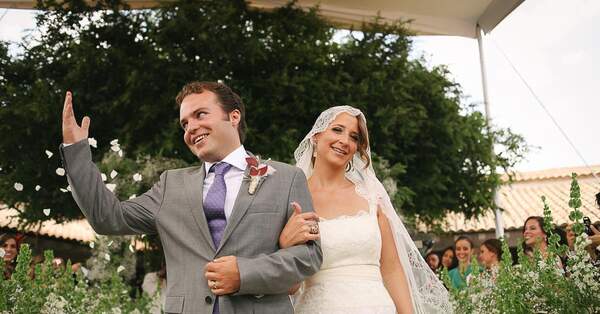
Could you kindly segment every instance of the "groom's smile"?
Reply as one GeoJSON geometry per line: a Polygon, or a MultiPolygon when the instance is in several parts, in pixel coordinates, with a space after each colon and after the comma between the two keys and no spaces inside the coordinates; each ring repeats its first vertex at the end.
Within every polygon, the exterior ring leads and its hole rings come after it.
{"type": "Polygon", "coordinates": [[[214,162],[219,161],[241,145],[237,129],[237,125],[239,122],[239,112],[234,110],[228,114],[224,111],[216,95],[210,91],[205,91],[201,93],[194,93],[187,96],[183,99],[180,108],[180,124],[184,131],[184,141],[191,151],[203,161],[214,162]]]}

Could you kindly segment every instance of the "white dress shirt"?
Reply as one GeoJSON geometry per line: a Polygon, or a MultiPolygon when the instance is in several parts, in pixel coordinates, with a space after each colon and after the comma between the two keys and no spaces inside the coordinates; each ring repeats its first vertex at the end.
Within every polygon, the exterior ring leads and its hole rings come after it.
{"type": "MultiPolygon", "coordinates": [[[[234,204],[242,183],[244,172],[247,166],[246,157],[249,156],[242,145],[225,157],[222,161],[232,165],[229,171],[225,174],[224,178],[227,189],[225,199],[224,210],[227,221],[232,213],[234,204]]],[[[215,176],[215,172],[209,172],[211,166],[216,163],[204,162],[206,174],[203,186],[203,199],[205,199],[210,188],[214,180],[215,176]]]]}

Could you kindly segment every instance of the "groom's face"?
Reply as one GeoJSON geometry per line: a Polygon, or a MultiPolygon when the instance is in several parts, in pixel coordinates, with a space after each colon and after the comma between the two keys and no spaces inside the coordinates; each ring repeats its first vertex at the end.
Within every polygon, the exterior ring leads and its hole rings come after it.
{"type": "Polygon", "coordinates": [[[240,114],[238,109],[226,114],[219,102],[217,96],[213,92],[207,91],[197,94],[191,94],[185,97],[182,102],[180,108],[180,124],[184,131],[184,141],[191,151],[203,161],[214,162],[221,160],[234,150],[241,145],[237,129],[240,119],[240,114]]]}

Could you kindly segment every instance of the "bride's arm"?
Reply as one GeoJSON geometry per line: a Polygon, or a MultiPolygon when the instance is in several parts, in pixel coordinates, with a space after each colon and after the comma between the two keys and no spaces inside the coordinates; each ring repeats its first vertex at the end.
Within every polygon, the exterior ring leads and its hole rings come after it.
{"type": "Polygon", "coordinates": [[[388,219],[382,211],[378,209],[378,219],[382,242],[382,247],[380,263],[381,272],[385,286],[389,293],[395,305],[397,312],[401,314],[409,313],[413,313],[413,306],[408,283],[402,266],[398,256],[397,250],[390,225],[388,219]]]}
{"type": "Polygon", "coordinates": [[[281,249],[287,248],[319,239],[318,224],[319,219],[316,213],[312,212],[308,212],[302,213],[302,209],[299,204],[293,202],[294,212],[288,221],[281,233],[279,239],[279,245],[281,249]],[[315,234],[310,233],[311,226],[316,225],[316,229],[317,233],[315,234]]]}

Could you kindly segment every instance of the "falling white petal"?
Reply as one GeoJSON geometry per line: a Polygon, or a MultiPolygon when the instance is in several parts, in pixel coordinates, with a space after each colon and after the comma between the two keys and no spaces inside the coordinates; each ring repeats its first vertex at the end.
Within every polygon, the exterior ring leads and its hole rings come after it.
{"type": "Polygon", "coordinates": [[[112,170],[110,174],[111,179],[114,179],[118,174],[118,172],[114,170],[112,170]]]}
{"type": "Polygon", "coordinates": [[[45,150],[45,152],[47,156],[47,158],[51,158],[53,155],[53,153],[51,151],[47,150],[45,150]]]}
{"type": "Polygon", "coordinates": [[[123,271],[124,269],[125,271],[125,267],[121,265],[117,268],[117,273],[119,273],[123,271]]]}
{"type": "Polygon", "coordinates": [[[110,254],[106,253],[104,254],[104,258],[106,261],[110,261],[111,259],[110,254]]]}
{"type": "Polygon", "coordinates": [[[88,141],[89,145],[95,148],[97,148],[97,140],[94,138],[88,138],[88,141]]]}
{"type": "Polygon", "coordinates": [[[86,276],[87,278],[87,276],[89,272],[89,270],[87,268],[83,267],[80,268],[85,278],[86,276]]]}
{"type": "Polygon", "coordinates": [[[15,183],[14,184],[14,189],[17,191],[22,191],[23,189],[23,184],[22,184],[18,182],[17,182],[15,183]]]}
{"type": "Polygon", "coordinates": [[[137,173],[133,175],[133,180],[137,182],[141,181],[142,179],[142,175],[139,173],[137,173]]]}
{"type": "Polygon", "coordinates": [[[95,246],[95,242],[90,242],[89,245],[89,247],[93,249],[95,246]]]}
{"type": "Polygon", "coordinates": [[[40,185],[36,185],[35,187],[35,191],[39,191],[41,188],[41,186],[40,185]]]}
{"type": "Polygon", "coordinates": [[[108,247],[112,246],[112,245],[114,241],[110,241],[107,245],[108,247]]]}
{"type": "Polygon", "coordinates": [[[121,150],[120,149],[117,153],[119,157],[123,157],[123,151],[121,150]]]}
{"type": "Polygon", "coordinates": [[[66,189],[70,192],[73,190],[71,188],[69,184],[66,189]]]}
{"type": "Polygon", "coordinates": [[[135,251],[133,244],[130,244],[129,247],[128,247],[131,252],[134,253],[135,251]]]}
{"type": "Polygon", "coordinates": [[[104,182],[108,179],[107,178],[106,174],[102,173],[101,172],[101,177],[103,182],[104,182]]]}
{"type": "Polygon", "coordinates": [[[70,192],[68,190],[64,188],[60,188],[60,191],[64,193],[70,192]]]}
{"type": "Polygon", "coordinates": [[[43,212],[45,216],[49,216],[51,212],[51,209],[50,208],[47,208],[43,209],[43,212]]]}
{"type": "Polygon", "coordinates": [[[119,145],[118,143],[118,139],[112,139],[114,140],[110,141],[110,145],[113,146],[119,145]]]}
{"type": "Polygon", "coordinates": [[[108,183],[110,184],[106,184],[107,190],[108,188],[111,192],[115,192],[113,191],[115,190],[117,185],[116,184],[108,183]]]}
{"type": "Polygon", "coordinates": [[[5,255],[6,254],[4,249],[2,248],[0,248],[0,258],[3,258],[5,255]]]}
{"type": "Polygon", "coordinates": [[[121,150],[120,146],[116,145],[112,145],[114,146],[111,146],[111,150],[115,152],[117,152],[121,150]]]}
{"type": "Polygon", "coordinates": [[[133,198],[137,197],[136,194],[132,194],[129,198],[129,199],[133,199],[133,198]]]}
{"type": "Polygon", "coordinates": [[[65,174],[65,170],[63,168],[59,167],[60,168],[57,168],[55,172],[56,172],[56,174],[60,176],[64,176],[65,174]]]}

